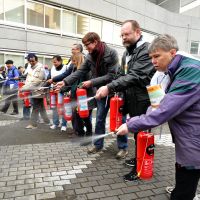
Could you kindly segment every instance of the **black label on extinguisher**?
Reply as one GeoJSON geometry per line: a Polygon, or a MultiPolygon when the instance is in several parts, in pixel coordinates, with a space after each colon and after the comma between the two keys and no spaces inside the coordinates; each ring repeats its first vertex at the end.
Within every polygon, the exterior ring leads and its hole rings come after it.
{"type": "Polygon", "coordinates": [[[151,156],[154,154],[154,150],[155,146],[156,145],[153,144],[149,145],[146,149],[146,153],[151,156]]]}

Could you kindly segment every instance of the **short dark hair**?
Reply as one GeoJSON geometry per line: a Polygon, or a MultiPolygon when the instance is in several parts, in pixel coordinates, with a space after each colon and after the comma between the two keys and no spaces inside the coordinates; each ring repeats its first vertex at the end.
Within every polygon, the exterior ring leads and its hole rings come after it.
{"type": "Polygon", "coordinates": [[[30,59],[35,58],[35,61],[38,61],[38,57],[35,55],[33,56],[28,58],[28,61],[30,61],[30,59]]]}
{"type": "Polygon", "coordinates": [[[13,60],[8,60],[4,63],[7,64],[13,64],[14,63],[13,60]]]}
{"type": "Polygon", "coordinates": [[[33,53],[29,53],[27,57],[26,58],[29,62],[30,58],[35,58],[36,61],[38,61],[38,57],[33,53]]]}
{"type": "Polygon", "coordinates": [[[131,23],[132,27],[133,30],[140,29],[141,29],[139,23],[135,20],[127,20],[123,22],[122,25],[126,24],[127,23],[131,23]]]}
{"type": "Polygon", "coordinates": [[[93,42],[95,41],[100,42],[101,41],[99,35],[97,33],[93,32],[88,32],[82,39],[82,43],[85,44],[88,42],[94,43],[93,42]]]}
{"type": "Polygon", "coordinates": [[[56,59],[58,61],[62,61],[62,57],[60,55],[57,55],[53,56],[53,59],[56,59]]]}
{"type": "Polygon", "coordinates": [[[25,67],[22,66],[18,66],[18,70],[20,70],[20,69],[25,67]]]}

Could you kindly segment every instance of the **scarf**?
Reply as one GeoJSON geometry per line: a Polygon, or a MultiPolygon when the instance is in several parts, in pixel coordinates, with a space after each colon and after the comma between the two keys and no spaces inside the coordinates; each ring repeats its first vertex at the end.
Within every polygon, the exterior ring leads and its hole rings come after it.
{"type": "Polygon", "coordinates": [[[96,63],[95,67],[96,71],[96,75],[99,75],[100,71],[100,62],[105,52],[105,44],[103,42],[99,42],[91,54],[91,55],[93,59],[96,63]]]}

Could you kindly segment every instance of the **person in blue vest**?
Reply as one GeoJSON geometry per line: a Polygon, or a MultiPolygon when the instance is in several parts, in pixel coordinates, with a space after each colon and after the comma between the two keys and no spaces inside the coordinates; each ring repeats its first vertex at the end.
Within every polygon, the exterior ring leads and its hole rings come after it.
{"type": "Polygon", "coordinates": [[[17,97],[18,85],[19,73],[17,68],[13,65],[13,61],[12,60],[8,60],[5,62],[7,69],[7,73],[6,80],[3,85],[3,92],[5,95],[9,95],[5,102],[4,106],[1,108],[1,112],[6,113],[9,108],[9,107],[12,102],[13,106],[13,113],[12,111],[11,115],[15,115],[19,114],[18,107],[18,95],[17,97]]]}

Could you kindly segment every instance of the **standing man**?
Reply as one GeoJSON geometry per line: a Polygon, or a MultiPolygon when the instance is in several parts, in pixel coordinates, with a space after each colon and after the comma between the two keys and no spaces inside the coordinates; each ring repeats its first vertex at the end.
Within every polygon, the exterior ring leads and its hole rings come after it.
{"type": "MultiPolygon", "coordinates": [[[[148,54],[148,49],[149,43],[145,42],[141,34],[141,30],[139,24],[134,20],[127,20],[122,24],[121,31],[122,42],[126,50],[122,58],[122,64],[120,76],[115,80],[105,86],[101,87],[97,92],[95,97],[100,98],[107,96],[109,93],[116,92],[121,92],[125,91],[124,94],[125,101],[124,114],[129,114],[131,117],[146,113],[147,108],[150,104],[150,102],[146,88],[146,86],[150,84],[150,81],[155,71],[151,59],[148,54]]],[[[130,173],[124,176],[125,181],[131,181],[137,179],[137,175],[136,171],[137,167],[136,158],[130,160],[126,160],[125,164],[134,168],[130,173]]],[[[137,131],[134,135],[135,141],[135,154],[136,156],[137,138],[137,131]]],[[[127,152],[122,153],[122,155],[127,152]]],[[[127,137],[126,142],[127,144],[127,137]]]]}
{"type": "Polygon", "coordinates": [[[1,112],[6,113],[12,101],[13,107],[13,113],[12,111],[11,115],[15,115],[19,114],[18,107],[18,93],[17,95],[18,85],[19,73],[17,68],[13,65],[13,61],[11,60],[7,60],[5,63],[7,67],[8,71],[7,72],[6,80],[3,85],[4,90],[4,94],[8,95],[10,96],[6,99],[5,104],[1,110],[1,112]]]}
{"type": "MultiPolygon", "coordinates": [[[[67,85],[71,85],[81,78],[86,75],[90,72],[92,76],[90,80],[82,82],[82,87],[85,88],[92,88],[90,87],[98,88],[110,82],[115,78],[119,65],[117,51],[109,47],[104,43],[100,39],[99,35],[94,32],[89,32],[83,37],[82,42],[87,49],[88,53],[82,65],[73,73],[69,76],[65,78],[62,82],[57,83],[57,88],[67,85]]],[[[97,111],[96,116],[95,135],[101,135],[105,134],[105,124],[106,118],[109,108],[109,98],[105,97],[97,101],[97,111]]],[[[104,138],[94,141],[94,146],[90,149],[89,149],[88,153],[96,153],[102,150],[104,143],[104,138]]]]}
{"type": "Polygon", "coordinates": [[[117,131],[117,135],[123,135],[129,132],[135,132],[141,130],[146,130],[155,127],[168,121],[173,140],[175,144],[176,162],[175,166],[176,174],[175,179],[176,182],[175,187],[171,194],[170,200],[193,200],[197,187],[200,176],[200,61],[184,53],[177,52],[178,48],[177,42],[175,38],[169,35],[159,35],[151,44],[149,50],[150,56],[152,59],[153,64],[156,69],[168,73],[170,77],[170,82],[168,86],[166,95],[160,103],[159,107],[146,115],[137,116],[129,119],[125,124],[121,125],[117,131]]]}
{"type": "Polygon", "coordinates": [[[32,91],[33,98],[32,99],[33,103],[33,107],[30,120],[30,124],[25,128],[29,129],[33,129],[37,128],[37,122],[40,112],[40,114],[44,121],[44,123],[48,124],[50,123],[50,119],[49,121],[44,105],[43,100],[44,95],[40,94],[40,92],[34,91],[42,85],[43,81],[45,81],[45,70],[42,64],[38,62],[38,58],[34,53],[30,53],[29,55],[28,53],[27,59],[30,64],[30,67],[27,72],[27,77],[25,83],[25,84],[22,88],[22,90],[28,90],[32,91]]]}
{"type": "MultiPolygon", "coordinates": [[[[60,55],[55,55],[57,56],[53,56],[52,60],[53,66],[52,66],[49,74],[47,78],[47,81],[43,86],[43,87],[50,86],[50,83],[48,81],[50,79],[54,79],[52,78],[58,76],[62,74],[66,71],[66,65],[63,65],[62,63],[63,61],[60,55]]],[[[57,112],[57,107],[55,108],[53,108],[53,123],[50,127],[50,129],[56,129],[58,128],[60,124],[58,110],[57,112]]],[[[67,122],[62,115],[61,124],[61,132],[66,131],[67,127],[67,122]]]]}
{"type": "MultiPolygon", "coordinates": [[[[47,81],[50,83],[61,81],[72,73],[74,66],[72,62],[71,57],[67,65],[65,72],[50,79],[47,81]]],[[[73,44],[71,51],[72,55],[72,56],[79,53],[83,54],[83,49],[82,44],[73,44]]]]}

